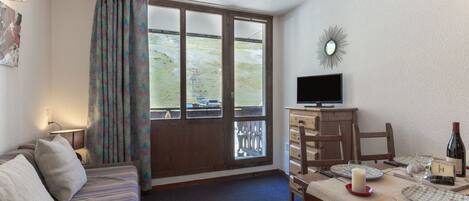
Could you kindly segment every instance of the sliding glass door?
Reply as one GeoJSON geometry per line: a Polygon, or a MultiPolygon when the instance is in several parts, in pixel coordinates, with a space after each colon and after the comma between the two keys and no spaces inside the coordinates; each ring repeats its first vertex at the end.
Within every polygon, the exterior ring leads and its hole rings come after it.
{"type": "Polygon", "coordinates": [[[272,18],[268,16],[242,13],[216,8],[171,1],[150,0],[149,13],[150,86],[152,127],[152,170],[154,177],[164,177],[267,164],[272,163],[272,79],[271,30],[272,18]]]}
{"type": "Polygon", "coordinates": [[[251,158],[266,157],[266,122],[267,118],[266,113],[266,69],[265,60],[266,37],[265,32],[266,28],[266,24],[262,22],[251,21],[250,19],[237,20],[235,17],[234,22],[234,111],[234,150],[235,152],[234,157],[238,160],[251,158]]]}

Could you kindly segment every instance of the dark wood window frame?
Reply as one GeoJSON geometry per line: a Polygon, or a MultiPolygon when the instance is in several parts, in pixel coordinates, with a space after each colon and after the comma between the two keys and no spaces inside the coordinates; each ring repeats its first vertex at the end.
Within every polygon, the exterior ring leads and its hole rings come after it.
{"type": "MultiPolygon", "coordinates": [[[[152,158],[152,171],[154,178],[185,175],[206,172],[241,168],[273,164],[273,102],[272,98],[273,90],[273,17],[268,15],[259,14],[230,10],[217,7],[166,0],[149,0],[149,5],[180,9],[180,33],[186,33],[186,11],[192,11],[222,15],[223,28],[222,35],[223,52],[222,56],[223,74],[223,92],[223,100],[232,100],[223,104],[223,118],[230,118],[231,123],[225,125],[223,129],[225,131],[224,135],[223,150],[224,160],[222,165],[218,164],[214,164],[203,168],[179,169],[171,170],[167,168],[163,171],[153,167],[160,165],[159,158],[152,158]],[[254,117],[235,117],[233,109],[234,107],[234,97],[230,93],[234,91],[234,41],[243,39],[234,38],[234,20],[240,20],[264,23],[266,25],[265,58],[265,115],[254,117]],[[234,127],[233,122],[238,121],[257,121],[265,121],[266,125],[266,157],[235,160],[234,156],[234,127]]],[[[185,79],[186,75],[186,64],[185,41],[185,34],[181,34],[181,52],[180,57],[181,83],[181,118],[168,120],[152,120],[152,144],[158,140],[164,140],[165,138],[159,139],[156,135],[155,128],[161,128],[162,126],[174,124],[174,122],[186,120],[186,96],[185,92],[186,83],[185,79]]],[[[152,153],[162,151],[169,154],[173,153],[167,149],[161,150],[157,147],[152,146],[152,153]]],[[[191,121],[207,122],[214,119],[207,118],[202,119],[191,119],[191,121]]],[[[171,164],[165,164],[165,167],[171,167],[171,164]]]]}

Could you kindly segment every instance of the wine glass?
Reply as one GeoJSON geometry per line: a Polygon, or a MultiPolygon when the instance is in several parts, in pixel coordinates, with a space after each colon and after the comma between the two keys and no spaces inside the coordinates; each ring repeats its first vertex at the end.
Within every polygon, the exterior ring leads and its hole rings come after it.
{"type": "Polygon", "coordinates": [[[433,160],[433,159],[432,155],[424,154],[417,154],[416,156],[418,163],[422,165],[425,169],[424,176],[423,174],[423,179],[428,179],[428,176],[429,178],[431,174],[430,170],[431,164],[433,160]]]}
{"type": "Polygon", "coordinates": [[[413,158],[409,163],[407,167],[406,166],[406,171],[409,176],[413,178],[417,178],[416,183],[420,186],[424,185],[423,184],[423,180],[425,169],[418,161],[417,158],[413,158]]]}
{"type": "Polygon", "coordinates": [[[423,187],[424,187],[423,183],[430,175],[430,169],[431,163],[433,159],[431,155],[427,155],[419,153],[418,152],[415,156],[414,161],[415,162],[411,164],[415,167],[412,167],[412,174],[418,178],[418,184],[423,187]]]}

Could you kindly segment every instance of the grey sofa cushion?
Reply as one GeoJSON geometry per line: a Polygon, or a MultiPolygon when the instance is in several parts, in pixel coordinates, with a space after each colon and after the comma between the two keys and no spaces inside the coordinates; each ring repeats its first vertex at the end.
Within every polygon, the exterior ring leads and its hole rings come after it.
{"type": "Polygon", "coordinates": [[[50,193],[59,201],[67,201],[71,199],[76,192],[78,192],[87,181],[85,170],[78,159],[73,149],[67,140],[59,135],[57,135],[52,141],[40,140],[37,141],[35,152],[35,159],[41,172],[43,175],[50,193]]]}
{"type": "Polygon", "coordinates": [[[14,150],[0,155],[0,165],[16,157],[17,155],[22,154],[33,166],[36,170],[37,172],[38,170],[38,168],[36,162],[35,164],[34,155],[34,150],[28,149],[17,149],[19,150],[14,150]]]}

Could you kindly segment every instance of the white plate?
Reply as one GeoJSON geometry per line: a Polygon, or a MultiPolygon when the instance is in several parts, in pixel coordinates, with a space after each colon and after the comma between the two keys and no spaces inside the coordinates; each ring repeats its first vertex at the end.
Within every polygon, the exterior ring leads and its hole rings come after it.
{"type": "Polygon", "coordinates": [[[381,178],[384,174],[381,170],[371,167],[364,165],[360,165],[354,164],[350,165],[346,164],[342,164],[338,165],[335,165],[330,168],[330,171],[339,176],[347,178],[351,178],[352,175],[351,170],[354,168],[361,168],[366,170],[366,179],[369,180],[375,180],[381,178]]]}

